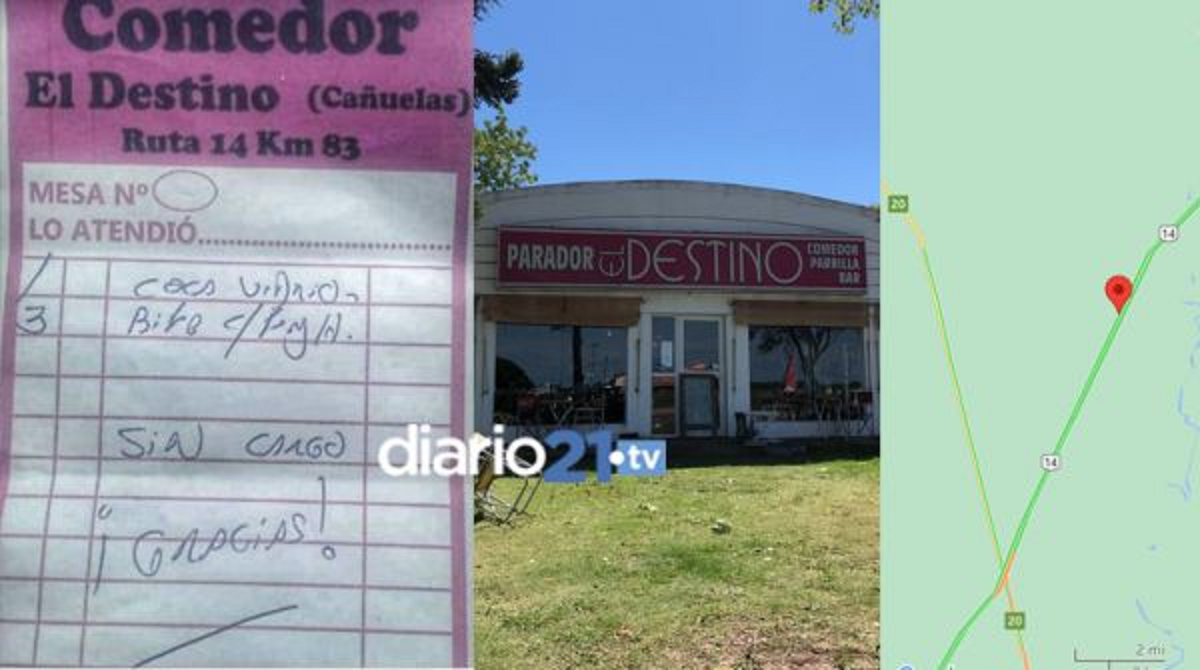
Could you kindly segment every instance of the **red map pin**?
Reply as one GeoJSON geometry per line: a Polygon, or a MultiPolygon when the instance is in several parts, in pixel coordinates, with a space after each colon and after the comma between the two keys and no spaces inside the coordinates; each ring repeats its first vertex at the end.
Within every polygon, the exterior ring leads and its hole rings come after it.
{"type": "Polygon", "coordinates": [[[1115,275],[1106,282],[1105,289],[1105,293],[1119,314],[1132,294],[1132,283],[1129,278],[1123,275],[1115,275]]]}

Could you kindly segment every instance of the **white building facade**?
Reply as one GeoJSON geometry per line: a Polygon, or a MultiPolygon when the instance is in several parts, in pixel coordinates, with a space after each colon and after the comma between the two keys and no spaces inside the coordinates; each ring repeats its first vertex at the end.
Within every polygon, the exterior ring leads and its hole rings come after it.
{"type": "Polygon", "coordinates": [[[633,181],[581,183],[530,188],[485,196],[475,231],[475,415],[477,429],[488,433],[495,422],[535,432],[556,426],[650,437],[700,436],[758,438],[874,436],[878,434],[879,216],[872,208],[782,191],[698,182],[633,181]]]}

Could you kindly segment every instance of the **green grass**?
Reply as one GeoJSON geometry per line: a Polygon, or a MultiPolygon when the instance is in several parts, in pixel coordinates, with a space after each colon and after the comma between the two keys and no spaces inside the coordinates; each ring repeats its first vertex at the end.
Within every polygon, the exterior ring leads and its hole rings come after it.
{"type": "MultiPolygon", "coordinates": [[[[611,485],[543,485],[530,510],[514,527],[477,526],[475,537],[476,661],[479,668],[708,668],[878,668],[878,460],[791,465],[714,467],[674,470],[662,479],[616,478],[611,485]],[[729,522],[731,532],[719,535],[711,529],[717,518],[729,522]]],[[[515,483],[503,481],[502,493],[515,483]]]]}

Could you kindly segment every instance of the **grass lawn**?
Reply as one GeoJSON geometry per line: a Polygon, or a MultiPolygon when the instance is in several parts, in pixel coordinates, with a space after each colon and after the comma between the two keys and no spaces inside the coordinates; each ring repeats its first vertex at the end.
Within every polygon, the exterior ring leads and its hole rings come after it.
{"type": "MultiPolygon", "coordinates": [[[[543,485],[526,516],[513,527],[477,526],[475,536],[476,660],[478,668],[815,668],[877,668],[879,582],[878,541],[879,461],[874,459],[779,465],[732,465],[671,470],[663,479],[615,478],[611,485],[543,485]],[[728,533],[713,532],[717,519],[728,523],[728,533]]],[[[515,482],[502,481],[502,494],[515,482]]]]}

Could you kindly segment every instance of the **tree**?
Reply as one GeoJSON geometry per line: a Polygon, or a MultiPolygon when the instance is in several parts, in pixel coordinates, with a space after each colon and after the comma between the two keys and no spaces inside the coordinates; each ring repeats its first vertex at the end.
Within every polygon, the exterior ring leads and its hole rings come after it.
{"type": "Polygon", "coordinates": [[[494,118],[485,121],[482,128],[476,129],[474,139],[475,156],[474,163],[476,202],[476,218],[481,215],[478,196],[482,193],[518,188],[536,183],[537,177],[531,167],[537,156],[537,148],[528,139],[528,129],[524,127],[513,127],[509,125],[505,109],[498,106],[494,118]]]}
{"type": "Polygon", "coordinates": [[[879,17],[880,7],[880,0],[809,0],[810,12],[817,14],[823,14],[831,9],[835,19],[833,24],[836,30],[844,34],[850,34],[854,32],[856,22],[860,19],[871,19],[879,17]]]}
{"type": "MultiPolygon", "coordinates": [[[[476,49],[474,56],[474,83],[476,107],[484,105],[494,110],[494,117],[485,121],[482,128],[476,129],[474,138],[475,212],[477,219],[481,214],[479,195],[488,192],[518,188],[536,183],[537,178],[531,167],[537,156],[537,148],[528,138],[528,128],[509,125],[505,106],[512,104],[520,94],[519,76],[524,66],[520,54],[515,51],[497,54],[476,49]]],[[[491,10],[500,4],[501,0],[474,0],[474,16],[477,21],[484,19],[491,10]]]]}
{"type": "Polygon", "coordinates": [[[475,103],[477,107],[482,103],[494,108],[499,108],[514,101],[520,92],[520,83],[517,77],[523,68],[523,61],[519,53],[511,50],[502,55],[476,50],[474,58],[475,84],[475,103]]]}
{"type": "MultiPolygon", "coordinates": [[[[520,93],[520,83],[518,77],[523,68],[523,61],[519,53],[511,50],[503,54],[491,53],[476,49],[474,54],[475,94],[475,105],[485,104],[494,109],[512,103],[520,93]]],[[[492,8],[500,4],[500,0],[474,0],[474,16],[477,22],[486,17],[492,8]]]]}
{"type": "Polygon", "coordinates": [[[767,353],[771,352],[782,346],[786,347],[797,355],[804,387],[809,393],[815,396],[820,391],[820,384],[816,370],[821,359],[833,343],[835,330],[829,328],[805,326],[806,327],[771,327],[763,329],[758,337],[757,345],[760,351],[767,353]]]}

